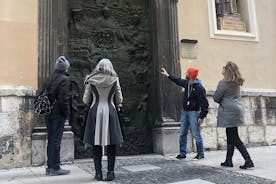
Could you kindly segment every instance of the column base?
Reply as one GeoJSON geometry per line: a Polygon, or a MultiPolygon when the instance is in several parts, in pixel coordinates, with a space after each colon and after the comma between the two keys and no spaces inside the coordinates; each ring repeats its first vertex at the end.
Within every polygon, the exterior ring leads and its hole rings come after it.
{"type": "MultiPolygon", "coordinates": [[[[33,132],[32,135],[32,165],[44,165],[47,160],[47,134],[46,127],[35,127],[33,132]]],[[[74,134],[71,130],[71,126],[65,126],[61,144],[61,149],[60,158],[61,162],[65,163],[66,162],[73,162],[74,160],[74,134]]]]}
{"type": "MultiPolygon", "coordinates": [[[[175,122],[169,121],[171,122],[165,122],[160,125],[160,126],[153,129],[153,151],[160,154],[164,155],[169,154],[179,154],[179,136],[180,122],[175,122]]],[[[194,149],[192,138],[190,132],[189,133],[187,137],[187,152],[190,152],[194,150],[193,147],[194,149]]]]}

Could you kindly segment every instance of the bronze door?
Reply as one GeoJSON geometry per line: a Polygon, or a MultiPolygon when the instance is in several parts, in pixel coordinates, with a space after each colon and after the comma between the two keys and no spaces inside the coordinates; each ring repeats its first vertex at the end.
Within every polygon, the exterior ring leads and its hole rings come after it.
{"type": "Polygon", "coordinates": [[[148,0],[68,0],[68,55],[72,65],[70,70],[71,88],[71,95],[70,124],[75,135],[75,154],[76,158],[83,158],[92,156],[89,151],[84,150],[82,142],[86,116],[88,109],[82,102],[82,98],[84,87],[83,82],[86,75],[90,73],[100,59],[104,57],[110,59],[119,76],[124,98],[123,109],[123,121],[125,137],[125,141],[123,145],[119,150],[119,154],[135,154],[148,153],[152,152],[152,132],[154,111],[150,108],[152,104],[148,101],[151,91],[151,70],[152,66],[151,57],[151,39],[149,21],[148,0]]]}

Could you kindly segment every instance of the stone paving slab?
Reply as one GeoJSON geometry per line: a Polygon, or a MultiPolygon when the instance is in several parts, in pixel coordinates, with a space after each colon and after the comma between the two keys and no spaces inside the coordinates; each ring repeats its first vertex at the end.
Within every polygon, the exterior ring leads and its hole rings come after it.
{"type": "MultiPolygon", "coordinates": [[[[115,168],[116,178],[113,183],[120,184],[167,184],[186,181],[193,180],[199,181],[200,180],[207,182],[219,184],[274,184],[274,181],[244,174],[223,169],[201,165],[196,164],[197,161],[181,161],[162,157],[156,158],[158,157],[150,158],[152,157],[142,158],[144,157],[136,158],[126,157],[123,159],[118,159],[116,163],[116,170],[115,168]],[[123,167],[138,165],[146,165],[148,164],[161,168],[159,169],[149,170],[145,170],[137,172],[128,171],[123,167]]],[[[85,163],[81,164],[78,164],[79,167],[94,175],[94,168],[93,163],[85,163]]],[[[103,172],[105,175],[107,165],[106,161],[104,161],[103,166],[103,172]]]]}
{"type": "Polygon", "coordinates": [[[158,167],[148,164],[144,164],[142,165],[138,165],[126,166],[122,167],[122,168],[132,172],[146,171],[149,170],[157,169],[161,169],[162,168],[158,167]]]}
{"type": "Polygon", "coordinates": [[[214,183],[199,179],[196,179],[192,180],[178,182],[170,183],[168,184],[214,184],[214,183]]]}

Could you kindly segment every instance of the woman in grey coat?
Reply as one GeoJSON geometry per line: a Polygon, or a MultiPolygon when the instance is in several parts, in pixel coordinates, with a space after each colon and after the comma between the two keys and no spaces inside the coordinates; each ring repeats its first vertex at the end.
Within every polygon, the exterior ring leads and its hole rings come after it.
{"type": "Polygon", "coordinates": [[[229,62],[223,67],[222,74],[224,78],[219,82],[216,90],[213,96],[215,102],[219,103],[219,106],[217,118],[217,122],[219,127],[226,127],[227,147],[227,153],[225,162],[221,163],[222,166],[233,167],[232,159],[234,152],[234,147],[236,147],[240,152],[245,160],[245,164],[239,168],[244,169],[255,167],[246,148],[242,141],[240,139],[238,133],[238,126],[241,126],[244,122],[244,109],[243,105],[241,101],[240,92],[240,86],[243,85],[244,80],[242,77],[236,64],[232,62],[229,62]]]}
{"type": "Polygon", "coordinates": [[[89,145],[93,146],[93,155],[96,173],[95,178],[97,180],[103,180],[102,172],[101,167],[102,169],[102,146],[107,146],[108,170],[106,180],[109,181],[113,180],[115,177],[114,173],[114,169],[116,153],[116,145],[122,144],[123,138],[119,121],[115,105],[121,106],[123,99],[120,85],[119,80],[111,62],[107,59],[102,59],[97,65],[90,75],[87,76],[84,83],[85,85],[85,91],[83,97],[83,102],[90,106],[87,118],[86,126],[84,136],[84,142],[86,146],[89,145]]]}

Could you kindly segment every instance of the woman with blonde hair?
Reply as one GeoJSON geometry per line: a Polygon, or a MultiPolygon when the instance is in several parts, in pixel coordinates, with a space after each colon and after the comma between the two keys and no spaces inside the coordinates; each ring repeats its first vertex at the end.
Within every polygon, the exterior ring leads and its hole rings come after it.
{"type": "Polygon", "coordinates": [[[232,159],[234,152],[234,146],[238,149],[245,160],[245,164],[239,167],[242,169],[246,169],[254,167],[253,161],[252,161],[250,156],[244,144],[240,139],[238,132],[238,126],[244,125],[244,108],[241,99],[240,92],[240,88],[243,84],[244,80],[241,74],[237,65],[230,61],[223,67],[222,74],[224,78],[219,82],[216,90],[213,96],[215,102],[219,103],[219,106],[217,119],[218,127],[226,127],[227,147],[227,151],[226,158],[225,162],[221,163],[221,166],[229,167],[233,167],[232,159]]]}
{"type": "Polygon", "coordinates": [[[111,181],[115,178],[114,171],[116,152],[116,145],[122,144],[123,138],[119,121],[118,115],[116,109],[116,105],[121,106],[123,99],[120,85],[119,80],[115,71],[112,64],[109,59],[102,59],[97,65],[90,75],[87,76],[84,83],[85,85],[85,91],[83,97],[83,102],[90,106],[87,118],[86,126],[84,136],[84,142],[86,146],[92,146],[93,152],[93,156],[96,174],[95,179],[100,181],[103,180],[102,171],[102,147],[107,146],[108,169],[107,176],[105,180],[111,181]]]}

